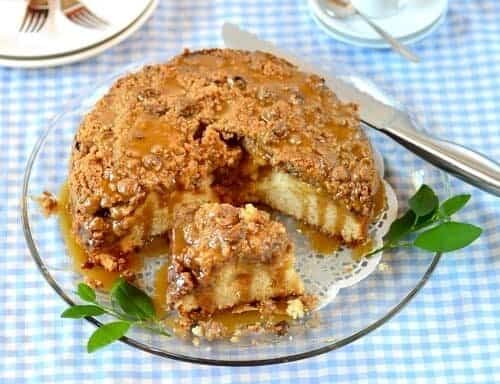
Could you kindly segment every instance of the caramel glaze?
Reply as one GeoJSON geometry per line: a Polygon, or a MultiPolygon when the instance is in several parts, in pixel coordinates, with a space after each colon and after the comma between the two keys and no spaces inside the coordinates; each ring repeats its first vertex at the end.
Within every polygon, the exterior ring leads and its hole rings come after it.
{"type": "Polygon", "coordinates": [[[246,328],[255,324],[261,324],[268,327],[283,321],[288,322],[292,320],[290,316],[286,315],[285,311],[281,311],[284,313],[263,313],[262,311],[256,310],[245,311],[240,313],[235,313],[230,310],[216,312],[212,317],[213,320],[221,324],[229,335],[233,334],[237,330],[246,328]]]}
{"type": "Polygon", "coordinates": [[[172,191],[196,191],[218,173],[238,173],[241,159],[246,152],[259,162],[292,174],[307,183],[317,186],[351,211],[365,217],[371,216],[373,194],[378,186],[368,141],[360,130],[356,106],[340,102],[319,77],[302,73],[285,61],[268,54],[226,50],[208,50],[180,55],[165,65],[149,66],[139,72],[120,79],[85,119],[76,136],[72,155],[70,177],[73,229],[83,245],[91,250],[98,250],[125,237],[137,225],[144,225],[143,241],[150,237],[147,213],[140,209],[150,192],[161,194],[160,200],[167,204],[172,191]]]}
{"type": "MultiPolygon", "coordinates": [[[[172,216],[183,191],[195,192],[203,186],[213,188],[218,199],[236,204],[251,200],[252,189],[242,186],[249,180],[263,174],[270,167],[277,167],[324,191],[315,207],[304,204],[305,216],[312,208],[320,212],[320,222],[324,221],[325,207],[332,196],[348,209],[369,221],[384,205],[384,195],[374,171],[369,143],[360,130],[356,105],[342,104],[317,76],[303,74],[284,61],[267,54],[224,50],[185,53],[164,66],[150,66],[138,73],[119,80],[86,118],[75,139],[70,176],[71,200],[65,192],[61,221],[65,238],[79,270],[88,277],[100,281],[105,289],[122,271],[107,272],[99,264],[90,269],[81,267],[88,264],[87,252],[78,244],[83,244],[87,251],[114,251],[112,247],[138,224],[143,226],[143,240],[147,243],[152,235],[154,206],[149,204],[147,194],[154,192],[172,216]],[[70,233],[70,225],[79,242],[70,233]],[[227,179],[240,181],[228,184],[227,179]]],[[[138,251],[132,247],[123,269],[133,272],[140,268],[142,257],[135,257],[138,251]]],[[[173,232],[174,249],[183,247],[181,234],[173,232]]],[[[340,211],[336,225],[338,230],[344,226],[345,215],[340,211]]],[[[335,246],[323,239],[314,241],[322,248],[335,246]]],[[[242,272],[239,278],[242,287],[248,284],[248,275],[242,272]]],[[[149,248],[156,253],[154,241],[149,248]]],[[[161,271],[158,280],[167,272],[161,271]]]]}
{"type": "MultiPolygon", "coordinates": [[[[297,230],[305,236],[308,240],[310,247],[317,252],[324,255],[335,252],[339,247],[343,245],[342,239],[338,237],[333,237],[326,234],[314,227],[299,221],[297,224],[297,230]]],[[[374,218],[376,219],[386,207],[387,202],[383,183],[380,183],[380,187],[374,197],[374,218]]],[[[371,239],[352,247],[352,254],[354,259],[358,260],[364,255],[371,251],[373,247],[373,243],[371,239]]],[[[321,213],[320,219],[324,217],[327,200],[321,197],[318,203],[318,209],[321,213]]],[[[346,215],[342,212],[338,214],[336,223],[337,229],[342,228],[346,215]]]]}
{"type": "MultiPolygon", "coordinates": [[[[214,312],[211,317],[210,321],[220,326],[221,332],[213,338],[230,338],[238,333],[239,330],[243,331],[254,328],[274,329],[277,324],[290,324],[293,320],[290,316],[286,314],[285,309],[272,313],[264,311],[260,309],[256,309],[246,310],[242,312],[235,312],[231,309],[214,312]]],[[[166,326],[170,328],[174,333],[180,337],[184,337],[191,332],[186,329],[185,319],[175,314],[169,314],[162,320],[166,326]]],[[[282,303],[282,307],[286,308],[286,303],[282,303]]]]}
{"type": "MultiPolygon", "coordinates": [[[[58,198],[59,212],[61,230],[69,252],[72,257],[75,269],[89,279],[102,282],[104,289],[109,289],[116,278],[120,276],[120,272],[106,272],[102,266],[95,266],[92,268],[84,268],[88,258],[86,251],[78,242],[72,233],[71,228],[71,215],[69,209],[67,183],[62,186],[58,198]]],[[[157,237],[147,243],[141,250],[138,257],[133,257],[129,258],[128,270],[139,271],[142,266],[141,256],[146,257],[153,257],[163,254],[167,254],[171,251],[175,252],[179,252],[186,246],[183,235],[179,229],[172,234],[173,248],[169,249],[168,241],[163,237],[157,237]]],[[[311,226],[298,221],[298,230],[307,238],[312,249],[322,254],[328,254],[334,252],[342,245],[342,241],[337,237],[331,237],[311,226]]],[[[386,206],[385,194],[382,183],[381,186],[375,197],[375,218],[386,206]]],[[[364,243],[355,247],[353,251],[353,257],[359,258],[370,250],[371,243],[364,243]]],[[[157,279],[156,287],[162,292],[159,297],[165,297],[167,283],[162,285],[161,279],[157,279]]],[[[167,276],[163,268],[157,276],[167,276]]],[[[245,274],[242,274],[241,285],[245,285],[245,274]]],[[[158,310],[163,307],[158,298],[157,303],[158,310]]],[[[317,208],[321,211],[321,205],[317,208]]]]}
{"type": "MultiPolygon", "coordinates": [[[[85,249],[79,243],[73,234],[71,228],[71,215],[68,202],[69,194],[66,182],[61,188],[58,197],[58,204],[60,208],[58,211],[61,231],[67,248],[72,260],[74,269],[78,272],[82,274],[87,282],[103,290],[108,291],[116,280],[121,275],[121,271],[107,271],[100,265],[88,266],[88,255],[85,249]]],[[[133,273],[141,270],[143,266],[142,258],[138,257],[127,258],[127,264],[125,268],[133,273]]]]}
{"type": "Polygon", "coordinates": [[[134,274],[141,271],[144,265],[143,260],[148,257],[156,257],[162,255],[168,255],[170,251],[168,239],[163,236],[158,236],[151,239],[139,250],[135,252],[133,257],[126,257],[126,264],[122,266],[121,270],[113,271],[107,271],[100,265],[88,265],[89,256],[87,252],[79,243],[72,231],[72,218],[69,206],[69,193],[67,183],[64,183],[58,195],[58,205],[60,208],[58,212],[61,232],[67,248],[72,260],[74,269],[83,275],[86,280],[90,283],[96,283],[97,287],[105,291],[109,290],[114,282],[118,277],[122,276],[124,271],[127,271],[126,277],[129,278],[134,274]]]}
{"type": "MultiPolygon", "coordinates": [[[[120,272],[108,272],[101,266],[95,266],[91,269],[83,267],[87,261],[86,251],[79,245],[71,231],[71,217],[69,209],[67,184],[63,184],[58,199],[61,230],[69,252],[72,257],[74,268],[84,276],[88,282],[98,282],[100,288],[106,291],[110,289],[114,281],[120,276],[120,272]]],[[[222,326],[228,336],[233,335],[235,331],[259,324],[265,327],[272,327],[279,323],[290,322],[291,319],[281,307],[281,311],[270,313],[259,310],[249,310],[238,313],[234,313],[231,309],[215,312],[210,318],[222,326]]],[[[143,266],[143,258],[182,252],[187,245],[182,231],[178,228],[173,232],[170,244],[165,237],[156,237],[149,241],[135,256],[128,259],[127,269],[134,272],[139,272],[143,266]]],[[[177,315],[169,314],[166,302],[169,283],[168,272],[170,260],[158,269],[155,275],[154,290],[152,298],[157,313],[174,332],[181,333],[178,323],[177,315]]],[[[308,237],[312,248],[321,253],[326,254],[335,251],[341,243],[337,238],[332,238],[309,226],[299,223],[299,227],[302,233],[308,237]]],[[[248,299],[245,296],[252,272],[252,265],[242,265],[241,272],[237,278],[242,296],[240,301],[244,302],[248,299]]],[[[359,258],[371,249],[371,242],[367,242],[353,249],[353,258],[359,258]]],[[[379,211],[385,207],[385,196],[382,192],[376,200],[379,211]]],[[[200,297],[204,306],[210,306],[211,296],[200,297]]],[[[278,282],[283,279],[279,274],[284,270],[278,268],[273,278],[278,282]]]]}
{"type": "Polygon", "coordinates": [[[165,263],[156,271],[155,276],[154,290],[152,298],[155,308],[157,314],[159,318],[163,318],[167,312],[166,299],[168,287],[168,263],[165,263]]]}
{"type": "Polygon", "coordinates": [[[297,230],[304,235],[307,239],[312,250],[324,255],[332,253],[336,251],[342,244],[341,238],[336,237],[332,237],[309,225],[299,222],[297,225],[297,230]]]}
{"type": "MultiPolygon", "coordinates": [[[[108,290],[116,279],[120,276],[120,271],[110,272],[98,265],[91,268],[85,268],[88,258],[84,248],[78,243],[71,230],[71,215],[68,202],[69,196],[67,184],[62,185],[58,198],[59,212],[61,230],[69,252],[72,258],[75,269],[91,281],[101,282],[103,290],[108,290]]],[[[152,257],[173,252],[181,252],[186,245],[182,232],[178,229],[172,234],[173,248],[169,249],[169,245],[167,239],[163,237],[157,237],[150,241],[133,257],[127,259],[127,269],[134,272],[139,272],[143,265],[142,257],[152,257]]],[[[298,221],[298,230],[307,238],[312,249],[322,254],[332,253],[342,245],[341,239],[329,236],[313,227],[298,221]]],[[[158,271],[155,285],[156,289],[154,299],[157,310],[161,313],[165,310],[164,300],[168,284],[166,266],[158,271]]],[[[382,183],[381,187],[375,196],[375,218],[386,207],[386,200],[382,183]]],[[[353,258],[358,259],[371,250],[372,243],[368,241],[353,248],[353,258]]],[[[239,279],[242,286],[247,285],[248,273],[242,272],[239,279]]],[[[318,209],[322,211],[321,200],[318,209]]],[[[338,222],[341,227],[342,218],[338,222]]]]}

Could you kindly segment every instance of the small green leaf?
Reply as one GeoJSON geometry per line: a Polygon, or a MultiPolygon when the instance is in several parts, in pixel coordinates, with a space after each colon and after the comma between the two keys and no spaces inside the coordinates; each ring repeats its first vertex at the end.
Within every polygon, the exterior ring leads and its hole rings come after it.
{"type": "Polygon", "coordinates": [[[96,316],[104,314],[106,312],[101,308],[94,305],[75,305],[65,310],[61,315],[62,318],[70,318],[77,319],[90,316],[96,316]]]}
{"type": "Polygon", "coordinates": [[[440,209],[446,216],[450,216],[455,213],[462,209],[469,200],[471,196],[470,194],[460,194],[462,195],[457,195],[450,198],[444,202],[442,204],[440,209]]]}
{"type": "Polygon", "coordinates": [[[427,185],[423,184],[416,193],[416,194],[409,199],[409,205],[411,209],[416,215],[420,217],[425,216],[429,214],[435,210],[439,206],[439,201],[433,190],[427,185]]]}
{"type": "Polygon", "coordinates": [[[80,283],[78,286],[77,295],[83,300],[89,302],[95,302],[96,298],[96,296],[95,291],[91,287],[84,283],[80,283]]]}
{"type": "Polygon", "coordinates": [[[405,235],[410,232],[412,227],[415,222],[416,217],[414,211],[408,210],[404,215],[397,219],[392,223],[388,232],[384,238],[384,242],[389,244],[393,243],[401,238],[405,235]]]}
{"type": "Polygon", "coordinates": [[[437,210],[438,209],[434,210],[428,214],[427,215],[418,217],[412,229],[413,232],[417,231],[423,228],[433,224],[437,222],[434,218],[437,210]]]}
{"type": "Polygon", "coordinates": [[[150,297],[140,289],[128,283],[124,279],[120,278],[114,284],[110,292],[111,296],[118,304],[125,314],[129,315],[139,320],[145,320],[154,318],[155,314],[155,311],[153,303],[150,297]]]}
{"type": "Polygon", "coordinates": [[[87,352],[91,353],[119,339],[124,336],[129,329],[131,325],[130,323],[123,321],[110,322],[112,323],[105,324],[98,328],[90,337],[87,344],[87,352]]]}
{"type": "Polygon", "coordinates": [[[482,229],[470,224],[455,222],[445,222],[418,235],[414,242],[414,245],[424,250],[439,252],[450,252],[465,247],[470,244],[479,237],[482,232],[482,229]]]}

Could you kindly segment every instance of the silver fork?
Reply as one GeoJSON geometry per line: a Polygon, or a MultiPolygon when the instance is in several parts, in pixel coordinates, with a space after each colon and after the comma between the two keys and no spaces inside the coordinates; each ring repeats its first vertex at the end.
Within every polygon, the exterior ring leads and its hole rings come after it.
{"type": "Polygon", "coordinates": [[[87,28],[96,29],[103,28],[109,25],[109,22],[105,20],[98,16],[94,13],[82,3],[77,0],[62,0],[61,4],[63,12],[68,19],[75,23],[87,28]]]}
{"type": "Polygon", "coordinates": [[[47,21],[49,10],[48,4],[46,0],[29,0],[23,20],[18,32],[26,32],[31,33],[40,31],[47,21]]]}

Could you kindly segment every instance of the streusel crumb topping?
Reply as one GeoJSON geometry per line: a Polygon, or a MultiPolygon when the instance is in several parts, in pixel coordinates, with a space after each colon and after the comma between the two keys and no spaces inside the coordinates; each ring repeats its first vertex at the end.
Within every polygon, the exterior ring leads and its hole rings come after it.
{"type": "Polygon", "coordinates": [[[237,175],[243,159],[249,156],[258,164],[278,168],[326,192],[358,216],[369,217],[373,211],[373,200],[379,184],[369,142],[360,129],[356,104],[341,103],[318,76],[301,72],[288,62],[267,53],[215,49],[196,52],[186,52],[165,64],[147,66],[138,72],[119,79],[82,122],[74,141],[69,182],[74,231],[84,246],[91,250],[106,247],[130,233],[136,221],[145,217],[137,213],[149,194],[155,192],[166,205],[173,191],[198,191],[212,188],[222,194],[227,186],[218,189],[220,175],[237,175]]]}

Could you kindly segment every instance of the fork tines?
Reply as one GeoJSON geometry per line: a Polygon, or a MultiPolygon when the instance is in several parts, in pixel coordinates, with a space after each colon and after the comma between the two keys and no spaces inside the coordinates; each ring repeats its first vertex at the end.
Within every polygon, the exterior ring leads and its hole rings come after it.
{"type": "Polygon", "coordinates": [[[89,28],[101,28],[105,27],[110,24],[98,16],[91,11],[87,8],[82,5],[80,7],[76,8],[67,13],[67,17],[74,22],[82,26],[89,28]]]}
{"type": "Polygon", "coordinates": [[[31,33],[40,31],[44,25],[48,17],[48,9],[36,9],[29,6],[26,11],[24,18],[21,25],[19,29],[20,32],[27,32],[31,33]]]}

